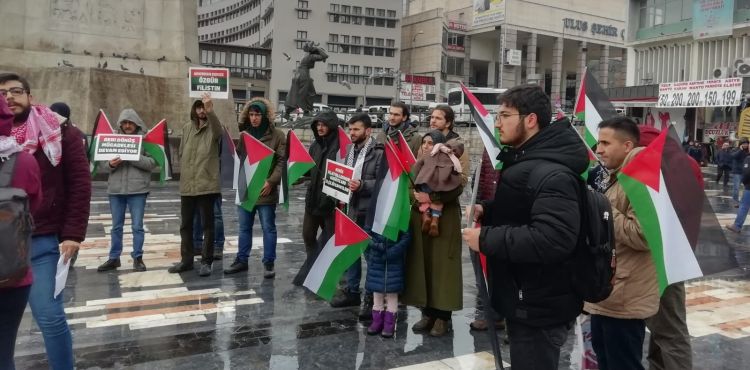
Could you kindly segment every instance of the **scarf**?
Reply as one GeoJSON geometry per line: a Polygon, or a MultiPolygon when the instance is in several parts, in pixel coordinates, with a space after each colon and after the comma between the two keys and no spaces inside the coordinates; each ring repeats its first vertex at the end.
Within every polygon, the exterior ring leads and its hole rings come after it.
{"type": "Polygon", "coordinates": [[[39,105],[34,105],[31,108],[28,118],[24,124],[25,128],[17,130],[15,136],[17,143],[21,145],[22,149],[32,155],[40,148],[48,158],[53,167],[58,165],[61,161],[62,149],[62,139],[60,123],[53,112],[49,108],[39,105]],[[25,129],[25,138],[18,134],[25,129]]]}
{"type": "Polygon", "coordinates": [[[346,160],[346,165],[354,168],[353,179],[357,180],[361,179],[362,172],[365,158],[372,145],[374,141],[373,137],[369,137],[366,141],[357,157],[355,163],[354,154],[356,149],[356,145],[352,145],[347,155],[346,160]]]}
{"type": "Polygon", "coordinates": [[[22,147],[17,143],[16,139],[12,136],[2,136],[0,139],[0,159],[4,161],[11,155],[21,151],[22,147]]]}

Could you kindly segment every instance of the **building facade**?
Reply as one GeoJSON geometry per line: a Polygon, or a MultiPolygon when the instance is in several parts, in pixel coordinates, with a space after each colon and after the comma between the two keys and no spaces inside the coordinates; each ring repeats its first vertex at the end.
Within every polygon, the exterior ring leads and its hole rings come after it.
{"type": "Polygon", "coordinates": [[[388,0],[375,3],[362,0],[320,1],[298,0],[277,1],[269,0],[198,0],[198,34],[201,42],[242,47],[257,46],[270,49],[270,64],[272,71],[266,93],[269,98],[280,105],[284,102],[296,70],[305,53],[302,49],[306,42],[315,42],[325,49],[329,59],[324,63],[317,63],[311,72],[317,94],[316,100],[337,109],[357,107],[361,104],[369,105],[388,104],[398,95],[400,57],[402,2],[398,0],[388,0]]]}
{"type": "Polygon", "coordinates": [[[541,84],[551,97],[554,105],[568,111],[572,109],[578,85],[585,68],[590,68],[604,87],[624,86],[627,55],[624,47],[626,3],[615,0],[576,0],[565,2],[564,6],[553,0],[524,1],[420,0],[407,0],[407,15],[404,19],[402,65],[413,65],[412,74],[434,76],[437,101],[445,101],[448,91],[462,82],[471,86],[505,88],[528,82],[541,84]]]}
{"type": "Polygon", "coordinates": [[[658,102],[659,84],[697,81],[737,77],[742,78],[742,95],[750,93],[750,16],[750,0],[713,0],[709,1],[677,0],[656,1],[652,0],[629,0],[628,5],[628,20],[626,36],[628,51],[627,88],[611,90],[610,94],[616,104],[628,108],[629,114],[644,122],[659,122],[663,117],[676,126],[684,140],[696,140],[704,142],[734,140],[742,109],[748,104],[746,99],[736,106],[723,106],[661,107],[658,102]]]}

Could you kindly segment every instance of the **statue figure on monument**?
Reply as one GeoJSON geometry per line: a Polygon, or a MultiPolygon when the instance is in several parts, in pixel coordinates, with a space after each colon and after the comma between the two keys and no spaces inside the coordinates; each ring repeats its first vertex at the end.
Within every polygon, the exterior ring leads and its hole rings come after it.
{"type": "Polygon", "coordinates": [[[325,62],[328,56],[324,49],[314,42],[308,42],[303,46],[303,50],[308,54],[301,60],[293,78],[292,83],[285,102],[286,112],[285,116],[288,117],[291,112],[298,108],[302,109],[304,116],[313,110],[313,101],[316,95],[316,91],[314,85],[314,81],[310,75],[310,70],[314,67],[316,62],[320,61],[325,62]]]}

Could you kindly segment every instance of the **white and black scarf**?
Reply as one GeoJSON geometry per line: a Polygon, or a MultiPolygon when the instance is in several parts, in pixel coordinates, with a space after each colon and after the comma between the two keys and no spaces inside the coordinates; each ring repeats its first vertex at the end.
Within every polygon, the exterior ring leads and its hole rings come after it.
{"type": "Polygon", "coordinates": [[[356,144],[352,144],[348,152],[346,159],[346,165],[354,168],[353,180],[357,180],[361,179],[362,172],[365,158],[372,145],[374,141],[373,137],[369,137],[366,141],[359,154],[358,154],[355,163],[354,155],[356,148],[356,144]]]}

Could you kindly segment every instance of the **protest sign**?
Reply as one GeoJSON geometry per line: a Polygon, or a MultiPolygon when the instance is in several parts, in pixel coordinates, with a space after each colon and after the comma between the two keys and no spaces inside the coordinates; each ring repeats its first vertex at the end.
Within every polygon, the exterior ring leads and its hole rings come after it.
{"type": "Polygon", "coordinates": [[[142,137],[138,135],[100,134],[97,137],[94,155],[94,161],[108,161],[118,157],[124,161],[136,161],[140,159],[141,148],[142,144],[142,137]]]}
{"type": "Polygon", "coordinates": [[[354,168],[328,159],[326,163],[326,168],[322,190],[324,194],[331,196],[344,203],[349,203],[351,192],[349,189],[349,185],[354,173],[354,168]]]}

